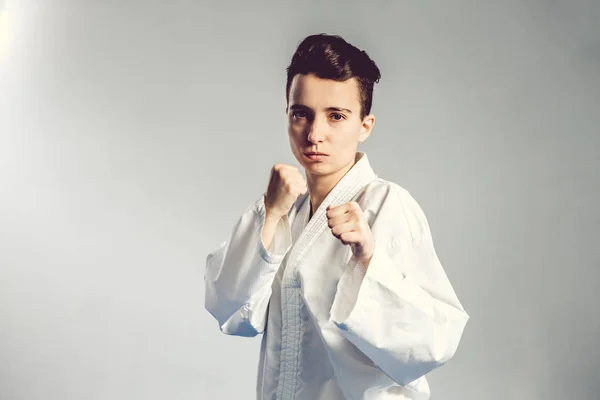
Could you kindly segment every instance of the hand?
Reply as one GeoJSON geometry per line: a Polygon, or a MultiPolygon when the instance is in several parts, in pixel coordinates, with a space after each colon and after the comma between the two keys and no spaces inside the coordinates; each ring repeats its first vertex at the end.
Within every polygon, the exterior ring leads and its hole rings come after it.
{"type": "Polygon", "coordinates": [[[373,255],[375,246],[375,241],[371,230],[365,218],[362,210],[357,202],[353,201],[336,207],[328,206],[326,213],[328,221],[328,225],[331,229],[333,235],[341,241],[345,245],[350,245],[354,256],[358,260],[367,268],[373,255]]]}
{"type": "Polygon", "coordinates": [[[268,216],[278,219],[282,217],[288,213],[298,196],[307,192],[307,187],[306,181],[300,172],[295,166],[282,164],[275,164],[271,170],[268,186],[264,195],[266,212],[268,216]]]}

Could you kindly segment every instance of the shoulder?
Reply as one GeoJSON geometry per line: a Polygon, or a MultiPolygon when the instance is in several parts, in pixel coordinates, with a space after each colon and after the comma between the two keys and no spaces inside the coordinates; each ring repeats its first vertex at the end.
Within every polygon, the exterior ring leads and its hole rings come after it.
{"type": "Polygon", "coordinates": [[[363,188],[356,199],[372,227],[386,226],[386,231],[397,231],[405,237],[410,237],[412,242],[421,242],[424,240],[430,240],[431,236],[428,222],[423,210],[411,192],[402,186],[394,182],[388,181],[378,177],[363,188]]]}
{"type": "Polygon", "coordinates": [[[363,187],[363,188],[356,197],[356,201],[362,206],[370,208],[375,207],[380,207],[384,205],[388,205],[398,207],[404,211],[409,211],[416,206],[420,208],[410,192],[399,184],[378,177],[363,187]]]}

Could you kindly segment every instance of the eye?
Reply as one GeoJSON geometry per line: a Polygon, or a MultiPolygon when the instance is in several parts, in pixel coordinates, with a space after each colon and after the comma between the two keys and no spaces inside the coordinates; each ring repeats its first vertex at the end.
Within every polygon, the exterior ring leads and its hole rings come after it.
{"type": "Polygon", "coordinates": [[[341,121],[347,118],[342,114],[336,113],[331,114],[332,117],[340,117],[338,118],[333,118],[335,122],[336,121],[341,121]]]}
{"type": "Polygon", "coordinates": [[[306,118],[306,112],[297,110],[292,112],[292,117],[295,118],[306,118]]]}

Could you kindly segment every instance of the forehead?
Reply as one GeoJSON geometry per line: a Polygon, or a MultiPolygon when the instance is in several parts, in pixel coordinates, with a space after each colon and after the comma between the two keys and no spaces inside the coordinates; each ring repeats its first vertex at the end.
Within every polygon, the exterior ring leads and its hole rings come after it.
{"type": "Polygon", "coordinates": [[[358,84],[355,78],[341,82],[329,79],[323,79],[311,74],[306,75],[302,74],[297,74],[293,79],[291,83],[289,97],[290,105],[297,104],[302,104],[314,108],[330,107],[331,106],[347,108],[354,111],[360,109],[358,84]]]}

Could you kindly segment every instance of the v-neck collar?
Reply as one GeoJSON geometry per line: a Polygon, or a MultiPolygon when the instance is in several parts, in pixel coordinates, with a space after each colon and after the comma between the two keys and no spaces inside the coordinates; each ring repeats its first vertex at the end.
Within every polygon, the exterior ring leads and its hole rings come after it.
{"type": "Polygon", "coordinates": [[[370,164],[366,152],[356,152],[356,162],[352,167],[340,180],[328,194],[310,218],[310,212],[311,204],[308,191],[299,199],[302,204],[299,210],[302,217],[303,224],[302,231],[292,249],[289,260],[292,264],[292,268],[286,268],[287,271],[294,270],[297,263],[301,260],[305,253],[323,231],[327,225],[326,209],[329,205],[336,206],[344,204],[352,200],[365,185],[377,178],[370,164]]]}

